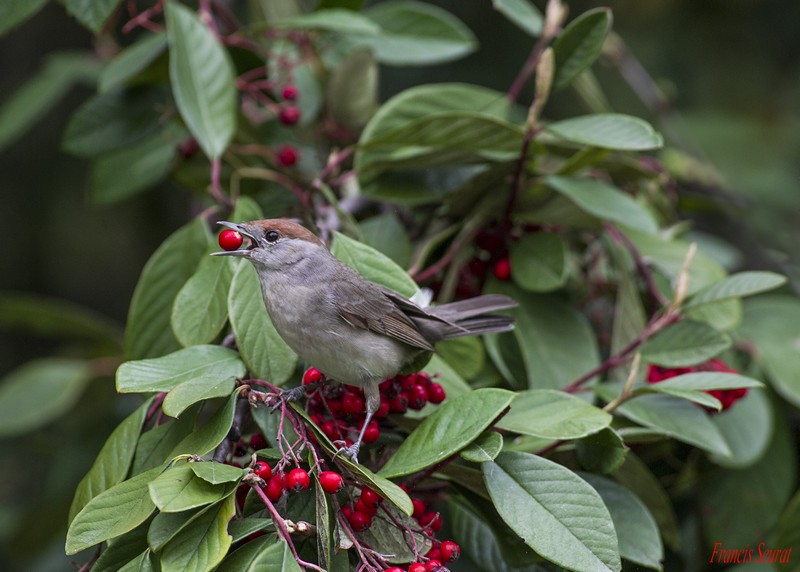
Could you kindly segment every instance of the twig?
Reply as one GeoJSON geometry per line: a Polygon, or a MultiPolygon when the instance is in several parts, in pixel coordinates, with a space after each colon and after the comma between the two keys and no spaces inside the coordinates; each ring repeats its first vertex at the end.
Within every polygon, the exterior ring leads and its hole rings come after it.
{"type": "Polygon", "coordinates": [[[641,254],[628,237],[613,225],[606,222],[604,226],[606,230],[613,240],[626,248],[630,253],[639,272],[642,276],[646,284],[649,293],[661,307],[666,307],[669,303],[669,299],[659,290],[654,281],[653,274],[641,254]]]}
{"type": "Polygon", "coordinates": [[[606,405],[603,410],[610,413],[612,412],[628,399],[630,398],[632,388],[639,371],[641,360],[641,353],[636,353],[633,358],[629,374],[623,389],[618,396],[606,405]]]}

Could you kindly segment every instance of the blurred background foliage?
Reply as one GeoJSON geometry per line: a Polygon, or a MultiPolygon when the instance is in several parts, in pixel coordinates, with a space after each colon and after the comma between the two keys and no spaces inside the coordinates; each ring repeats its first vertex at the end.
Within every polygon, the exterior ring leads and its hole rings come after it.
{"type": "MultiPolygon", "coordinates": [[[[662,157],[674,172],[685,173],[679,205],[700,231],[723,237],[737,248],[716,250],[731,266],[777,270],[788,275],[796,292],[800,283],[800,212],[798,194],[800,176],[800,4],[791,0],[620,0],[613,3],[614,29],[654,80],[665,99],[655,106],[646,107],[607,59],[593,68],[614,110],[644,117],[699,160],[675,154],[662,157]]],[[[23,137],[0,151],[2,209],[6,241],[0,260],[0,289],[41,295],[91,308],[121,334],[131,295],[144,262],[165,237],[198,209],[190,191],[155,189],[111,206],[93,205],[88,197],[88,164],[59,150],[65,123],[74,109],[94,91],[91,83],[75,86],[23,137]]],[[[115,423],[106,413],[110,409],[122,414],[131,403],[116,398],[111,376],[93,383],[76,411],[46,429],[16,440],[0,442],[0,570],[68,570],[62,544],[68,505],[76,485],[115,423]]],[[[445,81],[468,81],[506,91],[529,52],[532,40],[489,7],[490,1],[439,0],[434,3],[455,14],[476,33],[481,49],[457,62],[422,68],[382,68],[381,99],[414,84],[445,81]]],[[[0,103],[45,65],[49,53],[62,50],[105,50],[56,3],[49,3],[35,18],[0,38],[0,103]]],[[[0,376],[34,357],[71,351],[53,331],[36,335],[15,330],[11,307],[5,307],[0,334],[0,376]]],[[[549,102],[546,115],[555,119],[588,112],[585,100],[568,90],[549,102]]],[[[585,0],[569,1],[573,16],[605,3],[585,0]]],[[[87,344],[71,338],[68,344],[87,344]]],[[[519,100],[530,101],[530,91],[519,100]]]]}

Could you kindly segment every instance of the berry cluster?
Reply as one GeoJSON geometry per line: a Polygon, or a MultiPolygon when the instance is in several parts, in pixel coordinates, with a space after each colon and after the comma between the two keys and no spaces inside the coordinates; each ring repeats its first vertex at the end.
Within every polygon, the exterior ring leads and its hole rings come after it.
{"type": "MultiPolygon", "coordinates": [[[[653,365],[649,366],[647,374],[647,382],[651,384],[657,383],[670,378],[689,373],[706,371],[730,373],[738,373],[738,371],[731,368],[720,359],[715,358],[696,366],[691,367],[665,368],[653,365]]],[[[737,389],[717,390],[709,390],[705,392],[720,400],[722,406],[722,411],[729,409],[735,402],[745,397],[748,393],[748,388],[735,388],[737,389]]]]}
{"type": "MultiPolygon", "coordinates": [[[[327,384],[322,388],[310,390],[307,404],[312,419],[330,440],[344,442],[346,446],[350,446],[362,428],[366,413],[366,404],[363,390],[357,387],[335,384],[327,384]]],[[[380,385],[380,406],[365,430],[363,443],[368,445],[376,442],[381,435],[380,424],[391,413],[401,414],[409,410],[420,410],[428,403],[439,404],[447,397],[444,388],[438,383],[432,381],[430,375],[422,372],[408,375],[400,375],[384,380],[380,385]]],[[[316,384],[324,379],[323,373],[314,368],[310,368],[303,374],[303,385],[316,384]]]]}
{"type": "MultiPolygon", "coordinates": [[[[410,564],[407,570],[409,572],[434,572],[447,570],[445,565],[458,559],[460,555],[460,546],[456,543],[450,540],[439,543],[435,543],[433,548],[427,553],[425,562],[415,562],[410,564]]],[[[407,572],[401,568],[396,566],[387,569],[383,572],[407,572]]]]}

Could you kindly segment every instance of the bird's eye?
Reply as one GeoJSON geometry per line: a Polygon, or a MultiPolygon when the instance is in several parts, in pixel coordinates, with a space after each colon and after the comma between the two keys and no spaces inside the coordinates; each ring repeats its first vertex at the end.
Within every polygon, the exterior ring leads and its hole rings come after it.
{"type": "Polygon", "coordinates": [[[278,240],[280,236],[278,232],[273,230],[269,231],[265,234],[265,238],[267,242],[273,243],[277,241],[278,240]]]}

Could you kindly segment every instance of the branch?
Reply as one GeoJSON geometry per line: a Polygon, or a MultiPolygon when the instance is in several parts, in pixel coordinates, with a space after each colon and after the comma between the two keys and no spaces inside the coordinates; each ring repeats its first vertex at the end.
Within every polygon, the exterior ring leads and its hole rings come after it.
{"type": "Polygon", "coordinates": [[[625,247],[631,255],[639,272],[645,281],[649,293],[661,307],[666,307],[669,303],[669,299],[659,290],[654,281],[652,272],[639,251],[626,235],[613,225],[606,222],[604,226],[606,230],[615,242],[625,247]]]}

